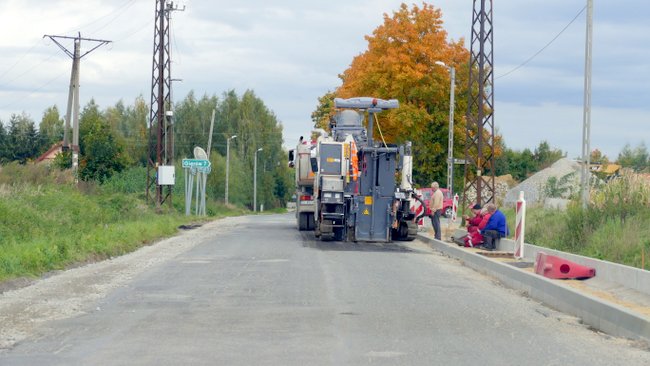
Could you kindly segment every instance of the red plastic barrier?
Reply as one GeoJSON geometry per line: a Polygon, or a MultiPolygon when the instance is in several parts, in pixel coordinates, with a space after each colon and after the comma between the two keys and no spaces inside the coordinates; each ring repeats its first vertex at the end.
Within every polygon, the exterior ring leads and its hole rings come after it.
{"type": "Polygon", "coordinates": [[[556,256],[548,255],[543,252],[539,252],[536,258],[535,269],[535,273],[553,279],[563,279],[590,278],[596,275],[595,269],[590,267],[580,265],[556,256]]]}

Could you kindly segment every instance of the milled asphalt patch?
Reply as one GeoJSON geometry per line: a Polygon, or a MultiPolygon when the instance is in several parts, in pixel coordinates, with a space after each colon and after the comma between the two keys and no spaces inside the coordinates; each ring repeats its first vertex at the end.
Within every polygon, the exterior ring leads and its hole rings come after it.
{"type": "Polygon", "coordinates": [[[525,292],[530,297],[558,310],[580,318],[584,324],[588,325],[597,330],[616,336],[642,340],[650,342],[650,319],[628,309],[582,292],[563,284],[558,280],[551,280],[512,265],[494,260],[457,246],[430,238],[422,234],[418,234],[418,239],[430,245],[433,249],[449,256],[460,260],[467,266],[497,279],[504,285],[513,289],[525,292]]]}

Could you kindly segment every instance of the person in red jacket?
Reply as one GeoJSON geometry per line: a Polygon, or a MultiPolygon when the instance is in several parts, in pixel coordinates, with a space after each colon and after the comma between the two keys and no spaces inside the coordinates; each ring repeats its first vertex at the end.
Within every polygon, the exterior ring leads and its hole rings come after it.
{"type": "Polygon", "coordinates": [[[471,224],[468,227],[468,234],[464,240],[464,247],[473,247],[478,246],[483,244],[484,240],[483,236],[480,231],[486,226],[491,216],[491,212],[482,212],[480,207],[477,203],[473,208],[475,211],[475,216],[467,221],[471,224]]]}
{"type": "Polygon", "coordinates": [[[471,207],[471,210],[474,216],[470,218],[469,216],[465,215],[464,218],[467,223],[467,229],[468,235],[478,230],[477,227],[481,222],[483,218],[482,210],[481,205],[478,203],[471,207]]]}

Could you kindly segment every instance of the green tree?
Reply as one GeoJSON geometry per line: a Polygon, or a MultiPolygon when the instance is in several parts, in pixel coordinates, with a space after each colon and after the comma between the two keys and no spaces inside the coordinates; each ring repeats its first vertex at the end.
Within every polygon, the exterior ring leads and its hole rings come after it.
{"type": "Polygon", "coordinates": [[[118,143],[124,147],[124,152],[125,162],[129,165],[137,164],[142,166],[146,165],[147,161],[148,148],[147,143],[148,138],[146,125],[149,109],[141,95],[135,101],[133,106],[126,106],[123,101],[119,101],[112,107],[107,108],[103,114],[106,121],[114,133],[115,138],[118,143]]]}
{"type": "Polygon", "coordinates": [[[311,118],[315,128],[320,128],[327,129],[329,125],[330,118],[334,115],[334,99],[336,96],[334,92],[328,91],[326,94],[318,98],[318,105],[316,110],[311,114],[311,118]]]}
{"type": "Polygon", "coordinates": [[[4,163],[10,160],[10,159],[7,147],[8,143],[8,137],[7,132],[5,128],[4,124],[0,119],[0,163],[4,163]]]}
{"type": "Polygon", "coordinates": [[[633,166],[635,170],[640,171],[647,170],[649,161],[649,156],[647,148],[645,143],[641,142],[634,150],[634,154],[635,158],[633,162],[633,166]]]}
{"type": "Polygon", "coordinates": [[[12,114],[9,123],[9,128],[7,142],[7,150],[10,160],[17,161],[22,164],[26,163],[29,159],[33,159],[37,156],[39,147],[38,140],[39,136],[36,130],[34,122],[27,114],[23,113],[20,115],[12,114]]]}
{"type": "Polygon", "coordinates": [[[84,108],[80,118],[80,153],[81,157],[79,167],[79,177],[83,180],[94,180],[99,182],[103,182],[115,173],[124,169],[126,165],[126,159],[123,153],[123,146],[119,143],[111,126],[107,123],[94,100],[91,100],[84,108]]]}
{"type": "Polygon", "coordinates": [[[546,183],[544,187],[544,193],[546,197],[553,198],[567,198],[571,195],[572,191],[572,186],[571,182],[576,174],[577,173],[573,172],[565,175],[559,178],[555,177],[550,177],[546,183]]]}
{"type": "Polygon", "coordinates": [[[534,155],[534,159],[537,164],[537,170],[541,170],[550,166],[565,155],[560,149],[555,149],[551,148],[548,142],[544,140],[535,148],[534,155]]]}
{"type": "MultiPolygon", "coordinates": [[[[446,68],[436,65],[436,61],[442,61],[456,69],[456,94],[454,132],[459,136],[464,136],[463,116],[468,105],[464,97],[468,83],[469,53],[464,47],[462,39],[458,41],[447,40],[447,32],[443,29],[442,11],[426,3],[421,6],[404,4],[391,15],[384,14],[384,22],[373,31],[372,35],[366,36],[368,49],[353,59],[350,67],[340,75],[343,84],[333,93],[338,97],[348,98],[362,96],[371,96],[386,99],[394,98],[400,100],[400,109],[380,114],[381,129],[388,143],[399,143],[409,140],[413,142],[414,152],[414,182],[427,185],[434,180],[442,181],[446,174],[446,167],[450,78],[446,68]]],[[[322,124],[330,107],[331,95],[326,95],[319,99],[319,105],[313,116],[322,124]]],[[[456,139],[455,150],[461,157],[464,150],[464,139],[456,139]]]]}
{"type": "Polygon", "coordinates": [[[118,130],[125,143],[125,154],[130,157],[130,160],[139,165],[146,166],[147,162],[148,148],[148,134],[147,123],[149,116],[149,107],[142,96],[138,96],[135,100],[133,105],[126,108],[122,115],[122,118],[118,126],[118,130]]]}
{"type": "MultiPolygon", "coordinates": [[[[215,95],[210,96],[206,94],[198,100],[193,91],[190,91],[186,97],[175,106],[174,116],[175,142],[175,157],[182,158],[193,157],[193,150],[195,146],[199,146],[207,150],[208,136],[212,112],[217,106],[218,100],[215,95]]],[[[220,128],[221,121],[217,120],[215,123],[215,129],[220,128]]]]}
{"type": "Polygon", "coordinates": [[[62,141],[64,132],[64,120],[60,118],[59,111],[56,105],[46,108],[39,126],[39,132],[41,145],[39,149],[40,154],[46,151],[54,144],[61,141],[62,141]]]}
{"type": "Polygon", "coordinates": [[[649,155],[645,144],[642,141],[636,148],[632,149],[630,145],[626,144],[618,156],[618,162],[621,166],[634,169],[636,171],[641,171],[648,168],[649,162],[649,155]]]}
{"type": "Polygon", "coordinates": [[[211,112],[216,109],[211,151],[212,171],[208,179],[208,196],[214,199],[223,200],[225,187],[225,162],[227,138],[236,134],[238,138],[230,139],[230,169],[229,202],[252,208],[253,198],[253,171],[255,151],[260,148],[264,149],[258,153],[258,203],[265,203],[265,207],[276,207],[286,202],[286,196],[279,197],[286,191],[282,187],[287,183],[277,171],[277,163],[285,161],[285,153],[282,148],[282,126],[273,113],[253,91],[247,91],[240,96],[233,89],[223,94],[219,100],[216,96],[205,95],[198,100],[192,91],[175,107],[176,154],[180,158],[190,157],[194,146],[206,147],[208,140],[211,112]]]}
{"type": "Polygon", "coordinates": [[[605,165],[609,164],[609,160],[607,156],[602,153],[599,149],[595,149],[591,152],[590,157],[590,162],[593,164],[601,164],[605,165]]]}

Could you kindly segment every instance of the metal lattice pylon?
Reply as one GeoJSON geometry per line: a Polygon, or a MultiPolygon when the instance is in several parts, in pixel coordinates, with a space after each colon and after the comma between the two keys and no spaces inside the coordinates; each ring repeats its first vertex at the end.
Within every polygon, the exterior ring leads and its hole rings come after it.
{"type": "Polygon", "coordinates": [[[165,190],[162,186],[157,184],[157,168],[162,165],[171,165],[173,161],[173,125],[166,120],[166,112],[171,110],[171,89],[170,34],[170,13],[175,9],[173,3],[165,0],[156,0],[155,23],[152,74],[152,82],[149,127],[149,151],[147,169],[147,177],[146,196],[148,203],[153,198],[158,208],[168,199],[171,207],[172,186],[167,186],[165,190]]]}
{"type": "Polygon", "coordinates": [[[494,201],[495,192],[494,163],[495,142],[494,135],[494,103],[493,44],[493,21],[492,0],[474,0],[471,39],[471,55],[469,69],[468,105],[466,122],[465,171],[465,182],[463,200],[463,208],[467,205],[467,192],[474,188],[477,196],[476,201],[482,204],[494,201]]]}

